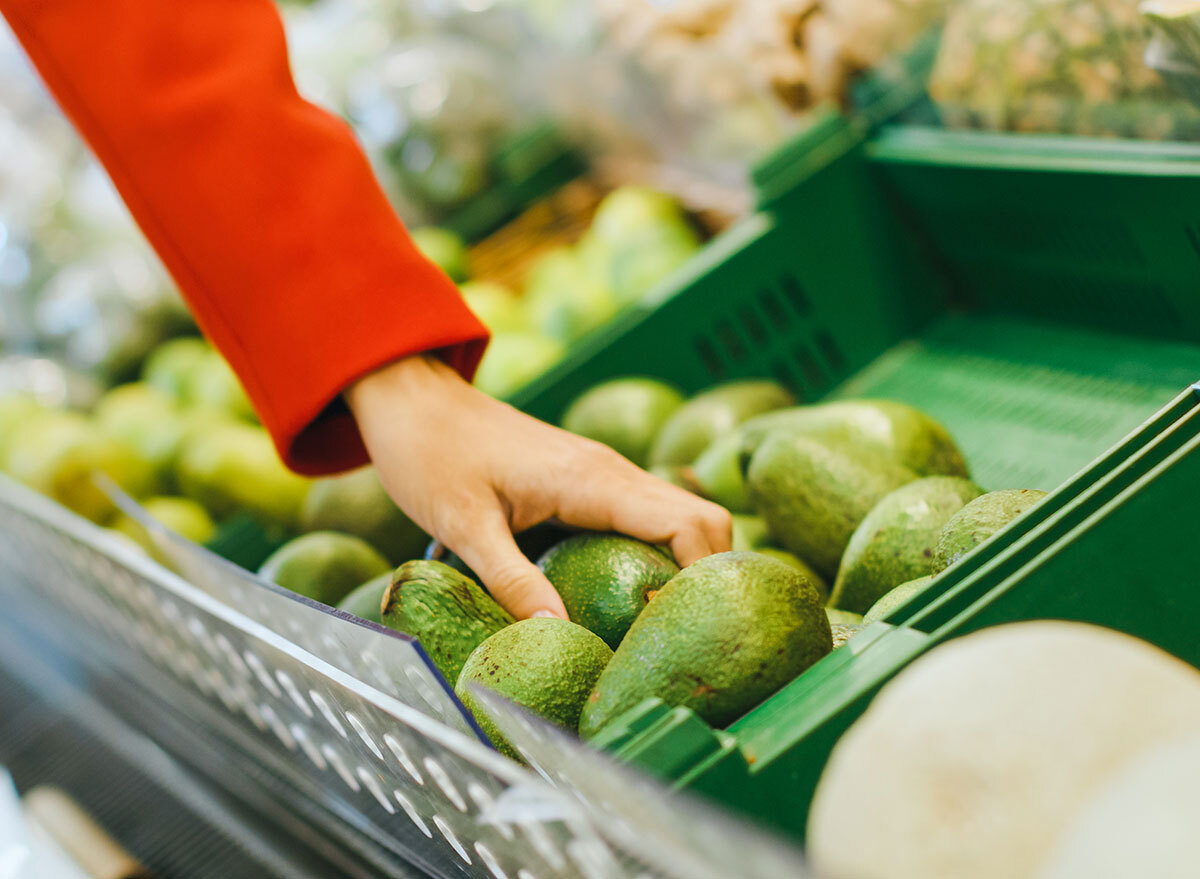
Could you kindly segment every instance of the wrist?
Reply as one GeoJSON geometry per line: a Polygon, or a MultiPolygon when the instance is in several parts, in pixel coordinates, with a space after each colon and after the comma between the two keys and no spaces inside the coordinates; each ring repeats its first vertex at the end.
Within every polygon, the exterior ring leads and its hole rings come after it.
{"type": "Polygon", "coordinates": [[[394,414],[398,401],[418,409],[427,401],[435,405],[445,406],[448,400],[461,395],[473,393],[474,389],[454,370],[435,356],[420,354],[396,360],[358,379],[345,389],[343,397],[357,420],[361,421],[371,411],[384,406],[394,414]]]}

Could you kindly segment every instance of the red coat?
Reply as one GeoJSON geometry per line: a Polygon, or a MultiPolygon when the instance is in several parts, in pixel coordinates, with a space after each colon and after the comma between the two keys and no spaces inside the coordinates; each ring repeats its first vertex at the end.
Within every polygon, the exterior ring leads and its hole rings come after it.
{"type": "Polygon", "coordinates": [[[0,0],[2,11],[60,104],[104,165],[134,216],[189,303],[201,328],[233,365],[286,463],[304,474],[333,472],[366,462],[366,451],[340,394],[352,380],[402,356],[436,349],[465,376],[474,372],[488,333],[466,306],[452,282],[417,252],[375,179],[348,125],[299,97],[289,70],[282,22],[271,0],[0,0]]]}

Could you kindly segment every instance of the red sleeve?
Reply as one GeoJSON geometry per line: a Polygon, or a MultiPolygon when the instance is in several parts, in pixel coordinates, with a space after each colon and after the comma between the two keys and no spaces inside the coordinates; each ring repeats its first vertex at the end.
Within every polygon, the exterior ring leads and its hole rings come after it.
{"type": "Polygon", "coordinates": [[[0,0],[2,11],[55,96],[103,163],[135,218],[180,287],[202,329],[233,365],[286,463],[304,474],[337,471],[366,461],[365,449],[339,394],[351,381],[403,355],[436,350],[469,378],[488,338],[451,281],[417,252],[381,190],[347,124],[298,97],[289,69],[282,24],[271,0],[0,0]]]}

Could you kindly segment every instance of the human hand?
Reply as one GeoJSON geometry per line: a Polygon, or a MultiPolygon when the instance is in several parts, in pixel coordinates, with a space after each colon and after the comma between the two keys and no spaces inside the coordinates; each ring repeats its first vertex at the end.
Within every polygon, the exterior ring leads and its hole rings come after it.
{"type": "Polygon", "coordinates": [[[357,381],[344,393],[386,490],[416,523],[460,556],[483,580],[494,597],[518,619],[538,615],[568,617],[559,595],[542,574],[519,550],[512,535],[551,518],[584,529],[619,532],[655,544],[669,545],[679,564],[685,566],[706,555],[731,549],[731,516],[723,508],[653,476],[605,446],[534,419],[476,390],[445,364],[433,358],[420,356],[402,359],[357,381]]]}

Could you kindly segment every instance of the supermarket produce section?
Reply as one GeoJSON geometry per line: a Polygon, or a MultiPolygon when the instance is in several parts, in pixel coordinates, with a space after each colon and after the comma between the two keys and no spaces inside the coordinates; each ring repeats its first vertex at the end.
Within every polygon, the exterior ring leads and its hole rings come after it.
{"type": "Polygon", "coordinates": [[[0,129],[17,155],[0,172],[0,768],[0,819],[0,864],[64,864],[62,876],[490,877],[494,879],[706,879],[1189,875],[1200,808],[1200,596],[1190,555],[1200,474],[1200,90],[1200,7],[1193,3],[1043,0],[677,2],[390,10],[372,0],[324,0],[283,8],[300,86],[351,120],[420,250],[447,274],[494,337],[474,379],[477,389],[619,454],[679,497],[700,496],[728,512],[731,549],[691,561],[666,544],[547,520],[513,536],[519,550],[561,597],[569,619],[515,616],[483,576],[396,505],[373,466],[313,480],[285,468],[232,369],[195,327],[66,130],[29,82],[0,88],[0,129]],[[38,823],[39,789],[70,800],[135,865],[101,874],[38,823]],[[335,37],[356,50],[327,54],[335,37]]]}

